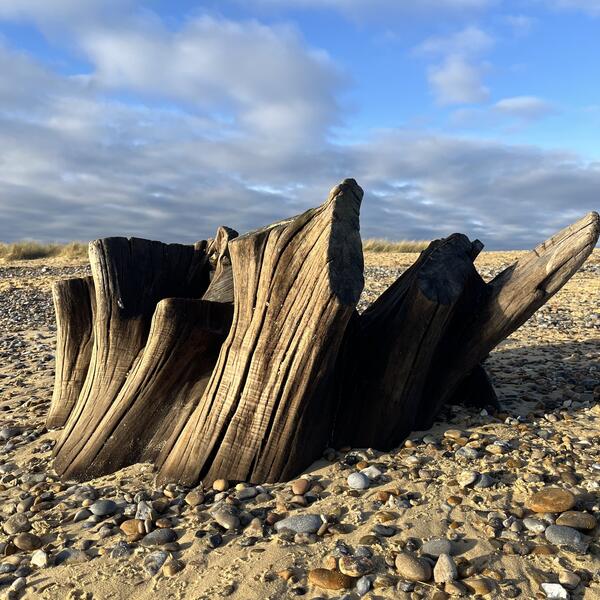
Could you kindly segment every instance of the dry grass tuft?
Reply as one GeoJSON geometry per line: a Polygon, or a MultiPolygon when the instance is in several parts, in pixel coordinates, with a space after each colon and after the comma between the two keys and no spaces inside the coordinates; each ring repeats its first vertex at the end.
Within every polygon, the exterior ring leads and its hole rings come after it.
{"type": "Polygon", "coordinates": [[[368,239],[363,241],[363,248],[364,252],[384,253],[384,252],[393,253],[414,253],[423,251],[428,246],[429,242],[424,240],[409,240],[391,241],[383,239],[368,239]]]}
{"type": "Polygon", "coordinates": [[[18,260],[27,260],[56,257],[70,259],[83,258],[87,257],[88,245],[80,242],[72,242],[65,244],[42,243],[33,241],[24,241],[7,244],[0,242],[0,258],[7,261],[18,260]]]}

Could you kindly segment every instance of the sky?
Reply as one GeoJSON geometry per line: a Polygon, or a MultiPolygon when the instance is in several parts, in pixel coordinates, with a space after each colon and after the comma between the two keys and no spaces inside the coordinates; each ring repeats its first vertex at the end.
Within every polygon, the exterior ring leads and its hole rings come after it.
{"type": "Polygon", "coordinates": [[[458,231],[483,241],[488,249],[529,248],[600,204],[600,0],[228,0],[197,2],[186,0],[0,0],[0,240],[70,241],[120,235],[189,243],[212,236],[220,224],[245,232],[320,204],[337,181],[353,176],[366,191],[360,215],[363,238],[432,239],[458,231]]]}

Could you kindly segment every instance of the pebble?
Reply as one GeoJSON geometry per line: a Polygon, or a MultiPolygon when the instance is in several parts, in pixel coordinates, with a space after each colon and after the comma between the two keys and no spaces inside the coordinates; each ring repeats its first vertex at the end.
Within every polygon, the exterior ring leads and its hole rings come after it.
{"type": "Polygon", "coordinates": [[[523,524],[526,528],[528,530],[534,533],[539,534],[544,532],[548,525],[538,519],[533,518],[529,517],[523,518],[523,524]]]}
{"type": "Polygon", "coordinates": [[[443,554],[453,555],[453,549],[451,541],[444,538],[435,538],[424,543],[421,549],[422,553],[428,555],[435,557],[438,557],[443,554]]]}
{"type": "Polygon", "coordinates": [[[417,582],[428,582],[432,576],[432,569],[430,563],[409,553],[403,552],[397,555],[395,559],[395,564],[398,574],[405,580],[417,582]]]}
{"type": "Polygon", "coordinates": [[[365,557],[342,556],[338,562],[338,567],[340,572],[351,577],[361,577],[371,573],[374,568],[373,563],[369,558],[365,557]]]}
{"type": "Polygon", "coordinates": [[[582,530],[590,530],[595,528],[597,524],[596,519],[591,515],[587,513],[576,511],[568,511],[561,514],[556,521],[556,525],[560,525],[582,530]]]}
{"type": "Polygon", "coordinates": [[[169,556],[167,552],[162,551],[158,550],[151,553],[145,558],[143,564],[144,568],[151,576],[155,576],[159,572],[163,565],[165,563],[169,556]]]}
{"type": "Polygon", "coordinates": [[[139,519],[130,519],[121,523],[120,527],[121,531],[127,535],[131,536],[135,536],[140,535],[146,533],[145,526],[143,521],[139,519]]]}
{"type": "Polygon", "coordinates": [[[30,560],[30,563],[35,566],[39,568],[46,568],[49,564],[49,558],[48,553],[43,550],[39,549],[32,553],[30,560]]]}
{"type": "Polygon", "coordinates": [[[561,513],[570,510],[574,505],[576,500],[574,495],[570,492],[561,488],[553,487],[548,487],[532,495],[527,502],[527,507],[531,510],[537,513],[561,513]]]}
{"type": "Polygon", "coordinates": [[[370,484],[370,481],[368,476],[361,472],[354,472],[349,475],[347,479],[348,486],[352,489],[359,490],[363,490],[369,488],[370,484]]]}
{"type": "Polygon", "coordinates": [[[462,582],[467,588],[470,592],[484,596],[490,594],[494,591],[496,586],[492,580],[488,578],[473,577],[462,580],[462,582]]]}
{"type": "Polygon", "coordinates": [[[468,487],[473,484],[479,479],[480,475],[478,472],[472,471],[466,471],[459,474],[457,478],[457,481],[460,487],[464,488],[468,487]]]}
{"type": "Polygon", "coordinates": [[[275,530],[279,532],[285,529],[288,529],[296,533],[316,533],[320,528],[323,523],[322,519],[319,515],[313,514],[301,514],[285,518],[275,523],[275,530]]]}
{"type": "Polygon", "coordinates": [[[468,459],[469,460],[475,460],[479,458],[480,454],[477,449],[470,447],[464,446],[460,448],[455,452],[456,456],[468,459]]]}
{"type": "Polygon", "coordinates": [[[368,593],[371,587],[371,582],[367,576],[362,576],[356,583],[356,593],[361,597],[368,593]]]}
{"type": "Polygon", "coordinates": [[[173,542],[177,540],[177,535],[175,531],[166,527],[161,529],[157,529],[145,535],[141,542],[142,546],[150,546],[161,545],[173,542]]]}
{"type": "Polygon", "coordinates": [[[90,512],[94,515],[102,517],[107,516],[114,514],[117,509],[117,505],[114,501],[110,500],[99,500],[92,504],[89,508],[90,512]]]}
{"type": "Polygon", "coordinates": [[[31,529],[31,525],[26,515],[19,513],[10,517],[4,522],[3,526],[4,532],[10,535],[14,535],[19,533],[28,531],[31,529]]]}
{"type": "Polygon", "coordinates": [[[570,596],[568,592],[562,585],[554,583],[542,583],[541,586],[547,598],[555,600],[568,600],[570,596]]]}
{"type": "Polygon", "coordinates": [[[185,496],[184,500],[187,505],[194,507],[198,505],[203,503],[205,498],[204,493],[198,490],[192,490],[185,496]]]}
{"type": "Polygon", "coordinates": [[[456,564],[449,554],[441,554],[438,558],[433,571],[435,583],[444,583],[452,581],[458,578],[458,572],[456,564]]]}
{"type": "Polygon", "coordinates": [[[21,550],[26,551],[32,551],[37,549],[42,546],[42,540],[38,536],[28,532],[24,532],[17,535],[13,540],[14,545],[21,550]]]}
{"type": "Polygon", "coordinates": [[[567,546],[573,548],[579,552],[584,553],[586,552],[589,544],[584,539],[583,535],[577,530],[570,527],[555,525],[550,525],[545,531],[545,538],[551,543],[557,546],[567,546]]]}
{"type": "Polygon", "coordinates": [[[292,493],[295,495],[303,495],[309,490],[310,486],[310,480],[302,478],[293,482],[291,486],[292,493]]]}
{"type": "Polygon", "coordinates": [[[559,582],[564,586],[569,589],[573,589],[577,587],[581,581],[581,577],[577,574],[571,571],[562,570],[559,574],[559,582]]]}
{"type": "Polygon", "coordinates": [[[355,579],[337,571],[321,568],[309,570],[308,577],[309,582],[316,586],[325,589],[334,590],[351,589],[354,585],[355,579]]]}
{"type": "Polygon", "coordinates": [[[229,482],[225,479],[218,479],[213,482],[213,490],[217,491],[218,492],[222,492],[226,491],[229,487],[229,482]]]}
{"type": "Polygon", "coordinates": [[[240,521],[239,517],[232,512],[232,510],[226,509],[220,509],[213,513],[212,516],[217,523],[222,527],[227,530],[232,530],[237,529],[240,525],[240,521]]]}
{"type": "Polygon", "coordinates": [[[86,562],[90,560],[90,556],[85,553],[85,551],[73,548],[65,548],[58,553],[54,558],[54,564],[58,566],[62,564],[69,565],[76,564],[80,564],[86,562]]]}
{"type": "Polygon", "coordinates": [[[164,564],[162,568],[162,573],[167,577],[171,577],[179,572],[184,569],[185,564],[178,560],[174,559],[164,564]]]}

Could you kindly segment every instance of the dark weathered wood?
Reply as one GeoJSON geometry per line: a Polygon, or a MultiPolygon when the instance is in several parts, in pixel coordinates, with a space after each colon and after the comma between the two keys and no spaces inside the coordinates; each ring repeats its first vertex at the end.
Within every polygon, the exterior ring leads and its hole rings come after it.
{"type": "Polygon", "coordinates": [[[89,368],[93,343],[93,327],[95,307],[95,294],[92,276],[55,281],[52,290],[57,326],[55,381],[53,396],[45,425],[49,429],[63,427],[77,400],[89,368]]]}
{"type": "Polygon", "coordinates": [[[323,206],[237,238],[235,232],[222,226],[213,240],[187,246],[120,238],[101,239],[90,245],[93,278],[58,283],[54,291],[58,332],[57,378],[48,424],[66,425],[56,447],[55,468],[62,477],[83,479],[107,473],[137,461],[153,461],[159,468],[158,480],[193,484],[218,478],[256,482],[288,480],[309,465],[328,444],[393,448],[413,430],[427,428],[444,405],[460,402],[477,406],[497,406],[497,397],[482,363],[492,349],[527,319],[572,276],[592,250],[600,232],[600,218],[594,212],[557,234],[486,285],[472,263],[483,246],[459,233],[431,243],[414,264],[361,316],[355,309],[364,282],[358,215],[363,192],[353,179],[335,187],[323,206]]]}
{"type": "Polygon", "coordinates": [[[501,407],[498,397],[487,372],[482,365],[477,365],[460,383],[452,395],[448,399],[446,403],[451,405],[458,404],[480,408],[487,408],[500,409],[501,407]]]}
{"type": "Polygon", "coordinates": [[[482,247],[479,241],[472,242],[463,234],[454,234],[448,238],[432,242],[415,263],[359,317],[356,330],[345,343],[353,348],[352,365],[341,366],[348,376],[343,378],[340,409],[336,422],[333,440],[335,446],[353,445],[388,449],[397,445],[416,426],[417,408],[431,401],[423,394],[429,378],[439,376],[433,368],[441,341],[460,304],[480,293],[484,285],[472,263],[482,247]]]}
{"type": "Polygon", "coordinates": [[[318,457],[327,443],[332,427],[335,407],[331,393],[332,375],[336,355],[345,327],[353,312],[363,287],[363,265],[358,216],[363,192],[354,180],[347,180],[333,189],[324,205],[299,216],[237,238],[229,244],[233,272],[235,313],[230,333],[224,344],[207,389],[161,467],[158,480],[194,483],[200,478],[210,481],[220,477],[254,482],[282,480],[299,472],[318,457]]]}
{"type": "Polygon", "coordinates": [[[420,428],[429,427],[442,406],[448,401],[464,377],[478,364],[502,341],[519,327],[572,277],[591,253],[598,240],[600,232],[600,220],[598,213],[592,212],[548,239],[500,274],[485,286],[485,293],[480,296],[474,307],[463,307],[463,316],[452,324],[444,345],[443,377],[438,376],[429,380],[425,393],[433,400],[430,407],[421,406],[417,419],[420,428]]]}
{"type": "Polygon", "coordinates": [[[90,243],[90,259],[96,290],[96,308],[93,351],[86,379],[76,404],[55,447],[55,470],[65,477],[86,472],[86,447],[94,438],[100,423],[118,396],[146,343],[152,317],[157,304],[161,299],[170,297],[199,298],[209,285],[209,269],[205,243],[192,246],[169,244],[133,238],[107,238],[90,243]]]}
{"type": "Polygon", "coordinates": [[[109,407],[90,438],[77,457],[77,464],[70,469],[70,477],[85,478],[108,473],[135,462],[154,462],[161,454],[169,452],[205,389],[230,326],[233,312],[232,304],[211,302],[202,300],[169,298],[162,300],[157,305],[147,343],[138,362],[133,368],[119,394],[109,407]]]}

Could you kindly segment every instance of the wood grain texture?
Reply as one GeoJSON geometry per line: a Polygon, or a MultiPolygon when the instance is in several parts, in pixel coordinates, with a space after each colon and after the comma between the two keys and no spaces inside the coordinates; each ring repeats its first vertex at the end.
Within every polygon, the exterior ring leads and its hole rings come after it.
{"type": "Polygon", "coordinates": [[[359,233],[359,213],[362,191],[354,180],[347,180],[334,188],[325,204],[299,216],[237,238],[229,244],[233,272],[235,309],[232,326],[206,391],[161,468],[158,480],[192,483],[220,478],[258,482],[283,480],[299,472],[317,458],[326,446],[332,427],[335,407],[331,393],[332,375],[337,352],[345,327],[353,312],[363,287],[362,248],[359,233]]]}
{"type": "Polygon", "coordinates": [[[81,476],[87,465],[87,446],[95,435],[100,423],[118,396],[146,343],[153,313],[159,300],[170,297],[199,298],[209,285],[209,272],[205,244],[190,246],[157,242],[133,238],[106,238],[90,243],[90,259],[96,294],[96,305],[93,348],[90,365],[82,390],[55,448],[55,470],[63,476],[81,476]]]}
{"type": "Polygon", "coordinates": [[[93,328],[95,308],[95,291],[92,277],[84,277],[57,281],[53,284],[52,291],[56,320],[57,339],[56,343],[55,380],[53,395],[45,426],[52,429],[64,426],[78,398],[86,377],[91,359],[93,343],[93,328]]]}
{"type": "Polygon", "coordinates": [[[412,430],[428,428],[445,404],[460,402],[481,406],[497,406],[497,397],[482,363],[494,347],[521,325],[575,273],[596,245],[600,231],[599,214],[591,213],[548,240],[486,284],[473,264],[483,245],[459,233],[431,243],[415,263],[360,316],[355,309],[364,283],[359,214],[363,191],[351,178],[336,186],[322,206],[239,237],[233,230],[221,226],[214,239],[189,246],[111,237],[90,244],[93,277],[59,282],[53,290],[57,320],[57,375],[48,424],[66,425],[55,449],[55,468],[62,477],[83,479],[105,474],[138,461],[152,461],[159,467],[158,482],[174,481],[190,485],[220,478],[258,483],[288,480],[310,465],[329,444],[373,447],[386,450],[398,445],[412,430]]]}

